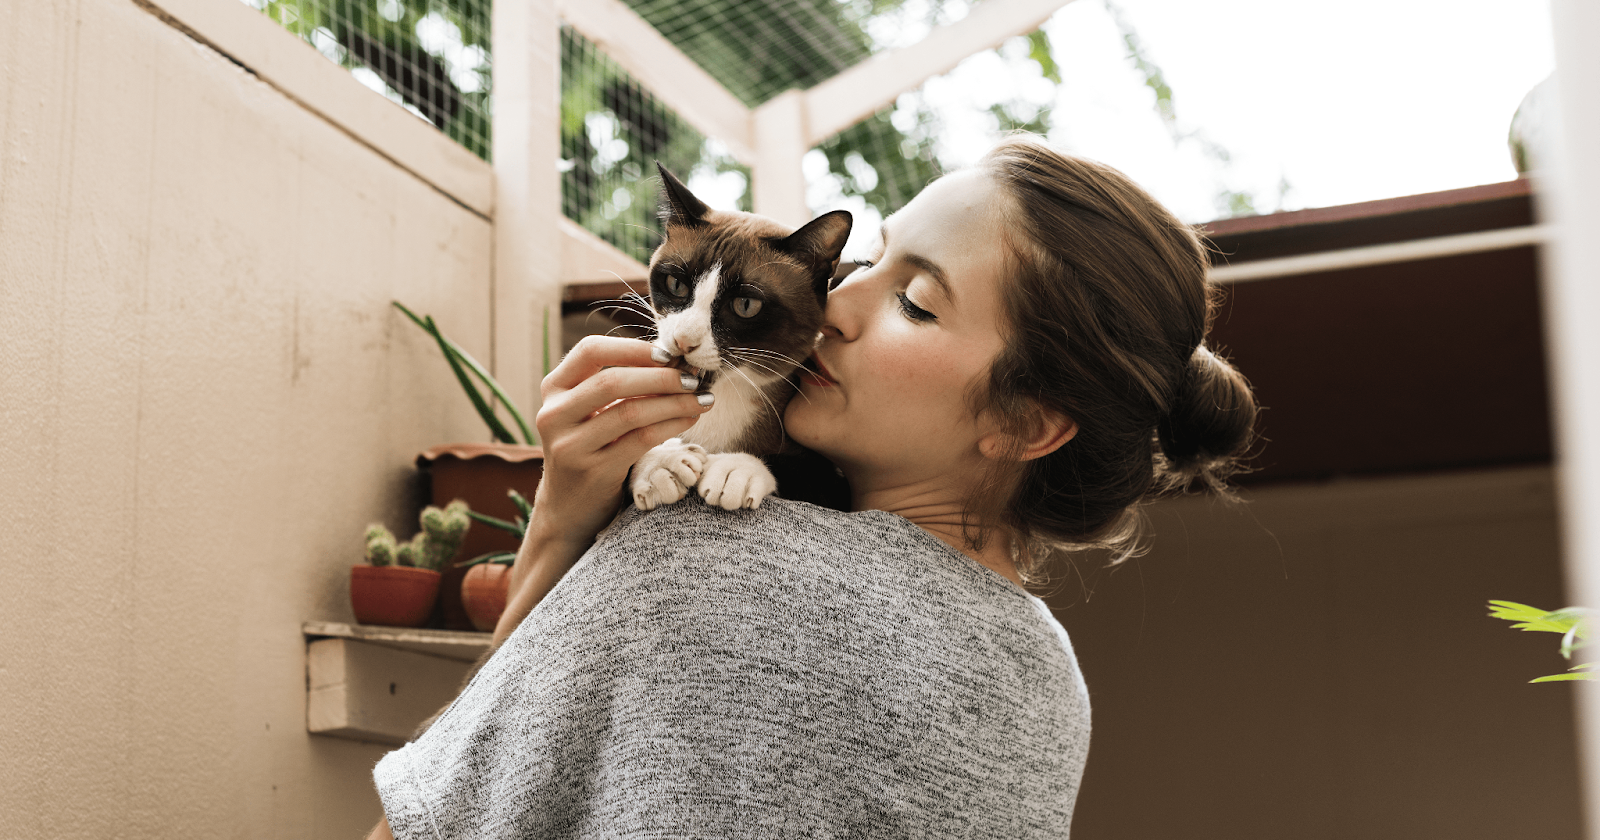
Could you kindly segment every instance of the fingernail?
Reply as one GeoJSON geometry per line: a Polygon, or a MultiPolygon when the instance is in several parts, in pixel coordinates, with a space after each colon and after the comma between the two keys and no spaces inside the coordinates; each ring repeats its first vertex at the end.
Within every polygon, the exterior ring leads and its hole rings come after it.
{"type": "Polygon", "coordinates": [[[697,377],[687,374],[680,374],[680,384],[684,390],[692,391],[697,389],[699,385],[699,381],[697,377]]]}
{"type": "Polygon", "coordinates": [[[714,394],[707,392],[697,396],[697,400],[700,405],[708,407],[712,405],[715,399],[714,394]]]}
{"type": "Polygon", "coordinates": [[[651,358],[658,363],[663,364],[669,363],[673,356],[666,350],[658,346],[653,346],[651,353],[651,358]]]}

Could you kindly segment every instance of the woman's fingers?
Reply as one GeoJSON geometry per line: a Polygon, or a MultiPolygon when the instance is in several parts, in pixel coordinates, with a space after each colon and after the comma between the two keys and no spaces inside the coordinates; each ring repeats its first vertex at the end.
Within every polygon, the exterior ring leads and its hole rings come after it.
{"type": "Polygon", "coordinates": [[[560,426],[580,423],[620,400],[659,395],[691,395],[699,381],[676,370],[659,368],[614,367],[599,371],[569,390],[546,393],[539,421],[560,426]]]}
{"type": "Polygon", "coordinates": [[[543,380],[543,390],[571,390],[606,368],[613,367],[635,367],[662,368],[664,363],[652,358],[652,345],[641,340],[603,336],[587,336],[578,343],[543,380]]]}
{"type": "Polygon", "coordinates": [[[628,450],[638,449],[637,455],[689,428],[708,408],[699,404],[695,395],[687,393],[677,396],[642,397],[624,400],[608,407],[569,432],[575,449],[588,452],[628,450]],[[668,424],[677,431],[640,448],[642,442],[656,438],[662,424],[668,424]]]}

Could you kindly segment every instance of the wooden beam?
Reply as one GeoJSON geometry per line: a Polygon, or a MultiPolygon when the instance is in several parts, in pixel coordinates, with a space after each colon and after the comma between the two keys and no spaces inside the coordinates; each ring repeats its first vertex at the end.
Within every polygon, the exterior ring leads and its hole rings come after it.
{"type": "Polygon", "coordinates": [[[455,698],[472,663],[390,648],[378,644],[342,638],[329,638],[309,642],[307,649],[307,730],[312,733],[386,744],[404,744],[418,725],[455,698]]]}
{"type": "Polygon", "coordinates": [[[559,330],[546,330],[544,325],[559,317],[561,288],[556,258],[561,245],[557,221],[562,218],[560,174],[556,164],[560,156],[560,28],[552,5],[541,2],[506,2],[493,6],[492,25],[497,48],[492,103],[494,116],[493,149],[495,184],[494,231],[494,279],[491,298],[493,353],[489,366],[513,402],[533,416],[541,399],[542,360],[559,358],[559,330]]]}
{"type": "Polygon", "coordinates": [[[795,227],[802,225],[811,218],[806,199],[806,183],[802,167],[802,159],[813,142],[808,140],[806,100],[802,92],[791,90],[780,94],[762,105],[756,112],[754,122],[758,156],[752,168],[752,209],[757,213],[795,227]]]}
{"type": "Polygon", "coordinates": [[[208,0],[136,0],[136,4],[250,72],[264,83],[402,169],[485,219],[492,214],[493,182],[491,166],[423,120],[356,81],[351,74],[267,16],[243,3],[208,0]]]}
{"type": "Polygon", "coordinates": [[[701,132],[724,143],[735,158],[750,166],[757,156],[752,138],[750,109],[694,61],[686,56],[647,22],[619,0],[558,0],[558,14],[646,87],[656,97],[701,132]]]}
{"type": "Polygon", "coordinates": [[[1548,240],[1549,230],[1544,226],[1527,226],[1500,230],[1484,231],[1261,260],[1213,267],[1208,274],[1209,282],[1225,284],[1429,259],[1454,255],[1487,252],[1541,244],[1548,240]]]}
{"type": "Polygon", "coordinates": [[[865,118],[894,101],[896,97],[923,84],[929,78],[947,72],[969,56],[1002,43],[1010,37],[1031,32],[1072,0],[989,0],[976,6],[964,19],[937,28],[923,40],[911,46],[879,53],[805,91],[805,110],[809,117],[807,147],[813,146],[865,118]]]}
{"type": "Polygon", "coordinates": [[[648,292],[648,267],[638,259],[630,256],[577,223],[563,216],[559,222],[561,238],[561,260],[560,275],[563,285],[630,282],[641,292],[648,292]]]}

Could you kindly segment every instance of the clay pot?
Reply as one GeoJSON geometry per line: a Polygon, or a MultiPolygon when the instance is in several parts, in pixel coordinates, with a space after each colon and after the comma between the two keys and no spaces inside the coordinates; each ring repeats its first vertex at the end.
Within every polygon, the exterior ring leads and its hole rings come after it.
{"type": "MultiPolygon", "coordinates": [[[[521,515],[506,490],[515,489],[531,502],[534,498],[543,470],[543,448],[525,445],[468,443],[443,445],[431,448],[420,454],[415,463],[429,478],[431,504],[443,507],[456,498],[464,499],[472,510],[509,521],[521,515]]],[[[457,555],[445,569],[440,591],[439,608],[444,629],[474,630],[474,623],[462,603],[462,582],[468,570],[453,564],[491,552],[518,550],[519,542],[513,534],[474,521],[457,555]]]]}
{"type": "Polygon", "coordinates": [[[356,565],[351,569],[350,592],[353,612],[358,623],[417,628],[426,622],[434,608],[442,575],[437,571],[412,567],[356,565]]]}
{"type": "Polygon", "coordinates": [[[468,569],[462,583],[461,600],[474,628],[481,632],[492,632],[507,605],[511,566],[494,563],[481,563],[468,569]]]}

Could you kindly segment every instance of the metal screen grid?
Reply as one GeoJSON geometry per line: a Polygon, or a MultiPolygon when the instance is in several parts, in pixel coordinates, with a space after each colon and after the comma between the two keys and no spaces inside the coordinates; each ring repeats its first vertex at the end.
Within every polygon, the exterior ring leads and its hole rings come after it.
{"type": "Polygon", "coordinates": [[[656,213],[660,183],[654,164],[659,161],[715,208],[750,210],[749,169],[737,163],[722,144],[699,133],[575,29],[563,25],[561,36],[562,69],[561,80],[562,204],[565,215],[635,259],[645,263],[661,239],[656,213]]]}
{"type": "Polygon", "coordinates": [[[492,74],[490,31],[490,3],[486,0],[241,0],[265,14],[351,72],[358,80],[413,112],[480,157],[490,160],[490,89],[492,74]]]}

